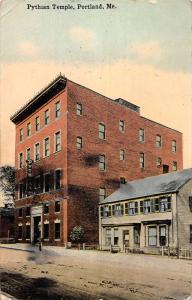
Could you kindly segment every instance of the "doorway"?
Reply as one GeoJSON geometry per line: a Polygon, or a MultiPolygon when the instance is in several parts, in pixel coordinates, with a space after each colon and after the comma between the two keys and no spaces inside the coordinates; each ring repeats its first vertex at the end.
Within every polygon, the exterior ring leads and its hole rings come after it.
{"type": "Polygon", "coordinates": [[[39,227],[41,220],[41,216],[37,216],[33,217],[34,224],[34,227],[33,238],[34,236],[33,240],[34,244],[38,242],[39,238],[41,237],[41,233],[40,226],[39,227]]]}

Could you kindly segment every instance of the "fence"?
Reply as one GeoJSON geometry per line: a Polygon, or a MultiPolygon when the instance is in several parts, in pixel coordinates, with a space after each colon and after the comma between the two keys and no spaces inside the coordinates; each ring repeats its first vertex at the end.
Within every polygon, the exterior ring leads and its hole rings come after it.
{"type": "Polygon", "coordinates": [[[70,243],[66,243],[68,244],[64,246],[68,249],[86,250],[98,250],[100,249],[98,244],[94,244],[80,243],[76,244],[72,243],[68,242],[70,243]]]}
{"type": "Polygon", "coordinates": [[[192,259],[192,248],[180,248],[182,247],[177,248],[165,247],[161,247],[161,255],[164,256],[164,255],[171,256],[177,256],[177,258],[188,259],[192,259]]]}

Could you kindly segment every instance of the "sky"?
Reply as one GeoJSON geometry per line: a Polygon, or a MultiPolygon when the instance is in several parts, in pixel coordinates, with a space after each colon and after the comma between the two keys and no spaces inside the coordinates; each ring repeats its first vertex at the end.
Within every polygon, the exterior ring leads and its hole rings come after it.
{"type": "Polygon", "coordinates": [[[141,107],[141,115],[149,118],[183,132],[184,164],[185,168],[192,166],[192,36],[192,1],[188,0],[114,0],[110,1],[104,0],[57,0],[53,1],[49,0],[0,0],[0,7],[0,146],[0,164],[14,164],[14,143],[15,137],[14,126],[9,119],[11,115],[57,76],[60,72],[68,78],[103,94],[113,99],[120,97],[132,102],[141,107]],[[86,5],[96,5],[101,3],[105,9],[77,9],[77,4],[86,5]],[[63,6],[72,5],[75,9],[68,10],[60,9],[52,10],[52,4],[63,6]],[[27,4],[49,6],[50,9],[27,9],[27,4]],[[116,9],[106,9],[107,2],[115,5],[116,9]]]}

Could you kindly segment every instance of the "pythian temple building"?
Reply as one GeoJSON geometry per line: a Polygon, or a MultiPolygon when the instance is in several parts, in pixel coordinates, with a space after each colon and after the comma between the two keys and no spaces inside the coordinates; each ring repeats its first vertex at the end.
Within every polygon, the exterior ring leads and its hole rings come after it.
{"type": "Polygon", "coordinates": [[[181,247],[192,248],[192,169],[187,169],[182,171],[165,174],[127,182],[116,191],[102,201],[100,201],[100,223],[99,227],[100,239],[100,246],[102,250],[110,249],[111,245],[119,246],[120,250],[130,249],[139,249],[145,252],[151,252],[151,250],[158,250],[161,246],[175,248],[181,247]]]}
{"type": "Polygon", "coordinates": [[[99,225],[98,206],[99,200],[104,199],[117,189],[122,182],[182,169],[182,134],[175,130],[148,119],[140,115],[140,108],[136,105],[121,98],[113,100],[68,79],[64,76],[60,75],[45,87],[41,91],[14,114],[11,119],[15,126],[16,133],[15,156],[15,164],[17,172],[16,211],[16,234],[18,241],[27,242],[32,242],[41,237],[45,243],[53,245],[63,245],[70,240],[70,233],[75,225],[81,225],[85,232],[84,240],[93,243],[99,243],[99,225]]]}

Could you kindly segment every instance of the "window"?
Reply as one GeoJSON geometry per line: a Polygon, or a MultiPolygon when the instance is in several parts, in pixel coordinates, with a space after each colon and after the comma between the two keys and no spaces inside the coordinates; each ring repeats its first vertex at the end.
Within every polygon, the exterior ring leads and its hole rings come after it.
{"type": "Polygon", "coordinates": [[[192,224],[189,225],[190,227],[189,231],[190,229],[190,243],[192,243],[192,224]]]}
{"type": "Polygon", "coordinates": [[[77,149],[81,149],[82,147],[82,137],[77,137],[76,141],[76,145],[77,149]]]}
{"type": "Polygon", "coordinates": [[[114,230],[114,245],[118,245],[119,235],[118,229],[116,227],[114,230]]]}
{"type": "Polygon", "coordinates": [[[120,177],[120,184],[126,184],[126,178],[124,177],[120,177]]]}
{"type": "Polygon", "coordinates": [[[31,123],[28,123],[27,126],[27,136],[29,137],[31,134],[31,123]]]}
{"type": "Polygon", "coordinates": [[[145,199],[143,208],[144,210],[144,214],[149,214],[151,211],[151,200],[146,200],[145,199]]]}
{"type": "Polygon", "coordinates": [[[30,148],[28,148],[26,152],[26,159],[29,160],[30,160],[31,154],[30,148]]]}
{"type": "Polygon", "coordinates": [[[177,140],[173,140],[172,143],[172,152],[176,153],[177,148],[176,141],[177,140]]]}
{"type": "Polygon", "coordinates": [[[99,138],[101,139],[105,139],[105,125],[102,123],[100,123],[99,126],[99,138]]]}
{"type": "Polygon", "coordinates": [[[144,142],[145,140],[145,133],[144,129],[140,128],[139,131],[139,142],[144,142]]]}
{"type": "Polygon", "coordinates": [[[50,174],[45,174],[44,177],[44,192],[48,192],[50,189],[50,174]]]}
{"type": "Polygon", "coordinates": [[[164,198],[160,198],[159,201],[159,210],[160,212],[164,212],[171,209],[171,197],[166,197],[164,198]]]}
{"type": "Polygon", "coordinates": [[[46,157],[50,155],[50,139],[49,138],[45,138],[44,141],[44,156],[46,157]]]}
{"type": "Polygon", "coordinates": [[[144,153],[140,153],[140,169],[144,169],[145,165],[145,160],[144,153]]]}
{"type": "Polygon", "coordinates": [[[161,167],[162,165],[162,160],[159,156],[156,161],[156,163],[157,167],[161,167]]]}
{"type": "Polygon", "coordinates": [[[41,189],[40,176],[41,175],[39,175],[35,177],[34,184],[34,189],[36,194],[40,193],[41,189]]]}
{"type": "Polygon", "coordinates": [[[43,234],[44,233],[43,235],[44,239],[49,239],[49,223],[45,223],[44,226],[43,234]]]}
{"type": "Polygon", "coordinates": [[[61,187],[61,170],[56,170],[55,173],[55,189],[60,189],[61,187]]]}
{"type": "Polygon", "coordinates": [[[138,213],[138,202],[129,202],[128,205],[128,214],[130,215],[134,215],[138,213]]]}
{"type": "Polygon", "coordinates": [[[122,150],[121,148],[120,153],[120,160],[123,160],[121,161],[125,160],[125,150],[122,150]]]}
{"type": "Polygon", "coordinates": [[[112,215],[118,217],[123,215],[124,213],[124,205],[122,204],[115,204],[117,205],[112,205],[112,215]]]}
{"type": "Polygon", "coordinates": [[[36,117],[35,121],[35,125],[36,131],[39,131],[40,129],[40,117],[38,117],[40,116],[36,117]]]}
{"type": "Polygon", "coordinates": [[[148,227],[148,245],[151,246],[156,246],[157,244],[157,228],[155,227],[148,227]]]}
{"type": "Polygon", "coordinates": [[[60,131],[56,133],[55,134],[55,152],[62,150],[61,149],[61,132],[60,131]]]}
{"type": "Polygon", "coordinates": [[[23,168],[23,153],[20,153],[19,156],[19,169],[23,168]]]}
{"type": "Polygon", "coordinates": [[[22,208],[21,207],[18,211],[18,217],[22,217],[23,216],[22,212],[22,208]]]}
{"type": "Polygon", "coordinates": [[[158,148],[162,146],[162,137],[160,135],[156,135],[156,147],[158,148]]]}
{"type": "Polygon", "coordinates": [[[192,211],[192,196],[189,196],[189,206],[191,213],[192,211]]]}
{"type": "Polygon", "coordinates": [[[55,223],[55,239],[60,239],[60,223],[55,223]]]}
{"type": "Polygon", "coordinates": [[[22,239],[22,232],[23,234],[22,226],[18,226],[18,239],[22,239]]]}
{"type": "Polygon", "coordinates": [[[100,171],[104,171],[106,168],[105,159],[105,155],[99,155],[99,169],[100,171]]]}
{"type": "Polygon", "coordinates": [[[26,239],[30,239],[31,232],[31,228],[29,224],[26,224],[26,239]]]}
{"type": "Polygon", "coordinates": [[[105,231],[105,244],[106,246],[110,246],[111,244],[111,228],[106,228],[105,231]]]}
{"type": "Polygon", "coordinates": [[[100,188],[99,191],[99,201],[101,201],[105,199],[106,197],[106,189],[104,188],[100,188]]]}
{"type": "Polygon", "coordinates": [[[162,246],[166,246],[166,226],[160,226],[159,229],[159,245],[162,246]]]}
{"type": "Polygon", "coordinates": [[[23,185],[21,182],[19,185],[19,194],[18,195],[19,199],[22,199],[23,197],[23,185]]]}
{"type": "Polygon", "coordinates": [[[61,111],[60,106],[60,101],[59,101],[55,103],[55,118],[59,118],[60,116],[61,111]]]}
{"type": "Polygon", "coordinates": [[[58,200],[59,201],[55,201],[55,212],[60,212],[60,201],[58,200]]]}
{"type": "Polygon", "coordinates": [[[23,128],[20,129],[19,140],[20,142],[23,141],[24,135],[23,128]]]}
{"type": "Polygon", "coordinates": [[[30,213],[31,209],[29,205],[27,208],[26,206],[26,216],[30,216],[30,213]]]}
{"type": "Polygon", "coordinates": [[[175,161],[173,161],[172,169],[173,171],[177,171],[177,162],[175,161]]]}
{"type": "Polygon", "coordinates": [[[120,132],[124,132],[125,130],[125,122],[122,120],[120,120],[119,123],[119,128],[120,132]]]}
{"type": "Polygon", "coordinates": [[[40,144],[38,143],[36,144],[35,145],[35,151],[34,160],[36,161],[40,159],[40,144]]]}
{"type": "Polygon", "coordinates": [[[43,210],[44,214],[48,214],[49,212],[49,203],[44,203],[43,208],[43,210]]]}
{"type": "Polygon", "coordinates": [[[50,121],[50,113],[48,108],[44,113],[44,121],[45,125],[48,125],[50,121]]]}
{"type": "Polygon", "coordinates": [[[82,115],[82,104],[81,103],[77,103],[76,106],[76,114],[80,116],[82,115]]]}

